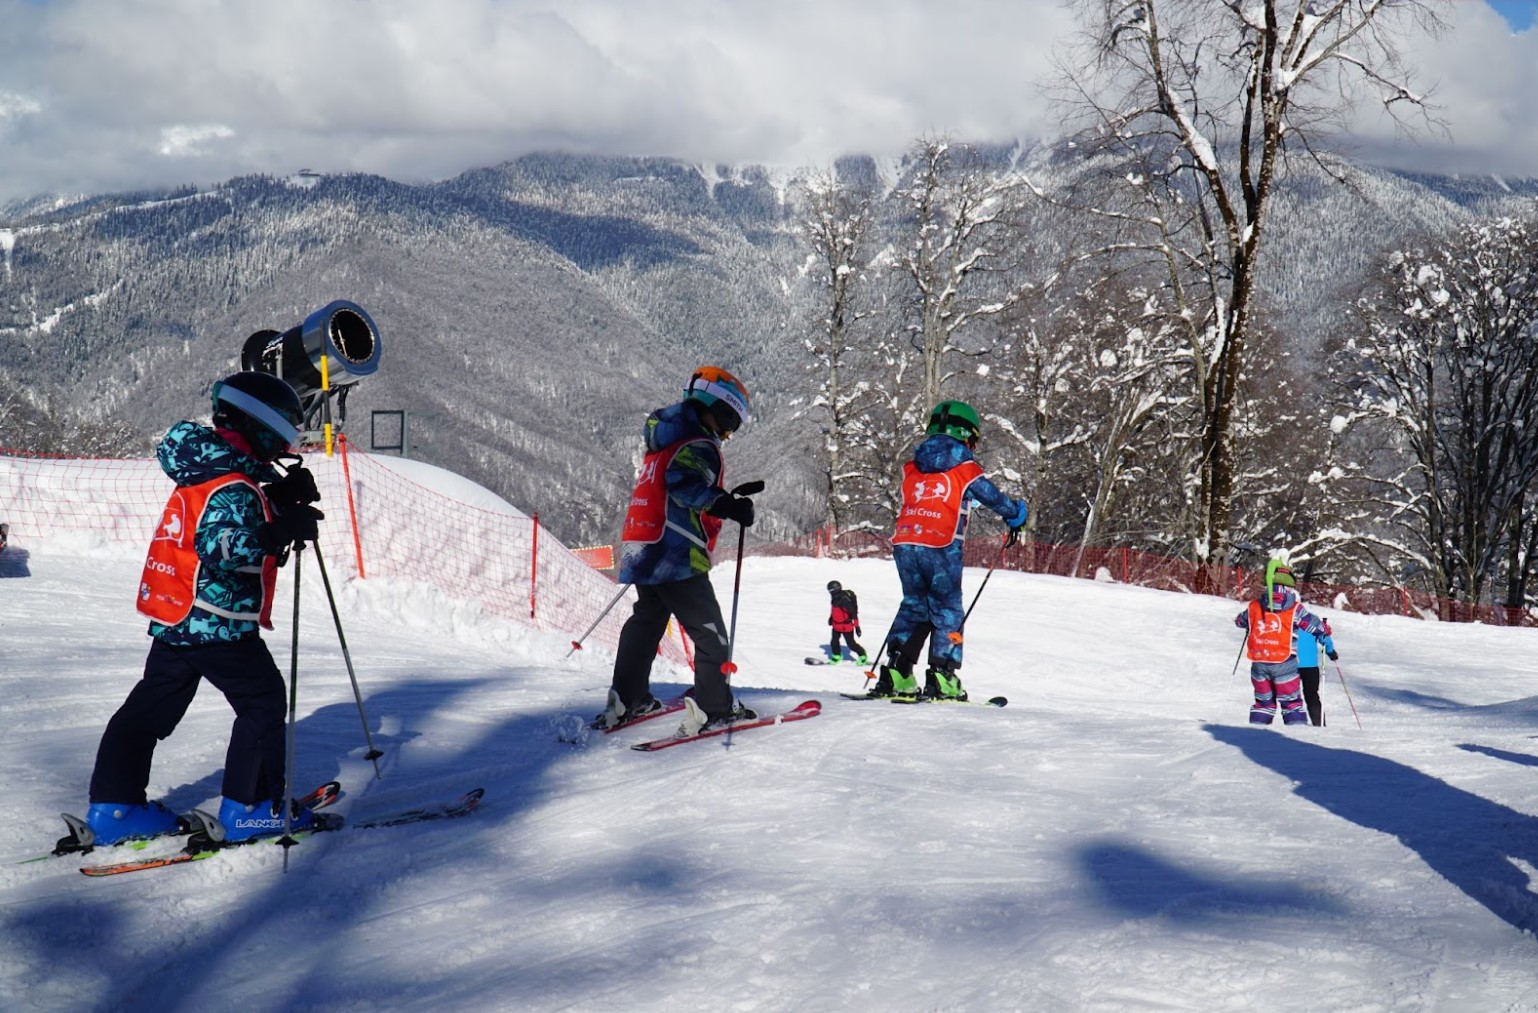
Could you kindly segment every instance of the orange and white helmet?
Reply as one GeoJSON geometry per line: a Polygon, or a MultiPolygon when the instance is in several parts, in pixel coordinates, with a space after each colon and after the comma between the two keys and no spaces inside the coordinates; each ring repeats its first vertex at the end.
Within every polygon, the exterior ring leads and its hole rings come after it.
{"type": "Polygon", "coordinates": [[[732,433],[750,418],[750,396],[746,386],[731,373],[716,366],[704,365],[694,371],[684,391],[685,400],[696,400],[709,407],[726,433],[732,433]]]}

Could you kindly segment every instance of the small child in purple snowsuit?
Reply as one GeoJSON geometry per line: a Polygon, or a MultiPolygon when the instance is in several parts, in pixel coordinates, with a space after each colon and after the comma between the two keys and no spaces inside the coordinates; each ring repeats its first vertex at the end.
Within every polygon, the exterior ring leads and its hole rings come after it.
{"type": "Polygon", "coordinates": [[[1294,579],[1289,568],[1273,559],[1267,570],[1267,592],[1249,604],[1235,619],[1235,625],[1247,630],[1246,651],[1250,659],[1254,699],[1249,718],[1251,724],[1271,724],[1279,704],[1285,724],[1309,724],[1309,715],[1305,707],[1295,645],[1295,635],[1299,630],[1315,637],[1324,634],[1323,622],[1302,604],[1294,588],[1294,579]]]}

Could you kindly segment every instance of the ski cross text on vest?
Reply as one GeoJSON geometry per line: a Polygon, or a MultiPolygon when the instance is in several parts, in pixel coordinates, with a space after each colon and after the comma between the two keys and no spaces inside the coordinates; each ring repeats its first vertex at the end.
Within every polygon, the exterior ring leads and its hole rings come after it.
{"type": "Polygon", "coordinates": [[[1295,606],[1291,606],[1279,612],[1266,612],[1259,603],[1251,601],[1248,607],[1248,656],[1253,662],[1276,663],[1286,661],[1293,653],[1293,630],[1295,606]]]}
{"type": "Polygon", "coordinates": [[[257,483],[245,475],[229,474],[196,485],[176,488],[168,500],[150,546],[142,573],[137,605],[138,611],[157,622],[170,626],[178,624],[188,616],[194,606],[227,618],[256,621],[265,629],[273,629],[270,615],[276,583],[276,560],[269,555],[260,568],[262,587],[262,601],[259,613],[234,613],[198,599],[195,593],[201,565],[194,542],[197,529],[213,493],[231,484],[244,483],[256,491],[266,520],[272,520],[271,508],[257,483]]]}
{"type": "MultiPolygon", "coordinates": [[[[712,443],[707,437],[689,437],[647,454],[643,459],[623,524],[622,542],[652,544],[660,540],[668,526],[667,513],[666,473],[678,451],[691,443],[712,443]]],[[[706,538],[703,544],[707,551],[713,551],[723,520],[705,513],[700,517],[706,538]]],[[[675,525],[673,529],[693,542],[700,543],[696,535],[675,525]]],[[[721,487],[725,474],[717,476],[717,488],[721,487]]]]}
{"type": "Polygon", "coordinates": [[[964,536],[967,507],[964,494],[972,482],[983,475],[983,469],[974,461],[965,461],[944,472],[934,473],[921,472],[911,460],[903,466],[903,505],[897,519],[892,544],[914,544],[932,547],[943,547],[964,536]]]}

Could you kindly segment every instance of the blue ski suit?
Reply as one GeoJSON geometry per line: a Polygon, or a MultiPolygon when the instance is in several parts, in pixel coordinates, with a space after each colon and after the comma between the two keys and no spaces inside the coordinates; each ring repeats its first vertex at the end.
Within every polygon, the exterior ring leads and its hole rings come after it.
{"type": "MultiPolygon", "coordinates": [[[[959,520],[951,542],[943,547],[911,544],[894,544],[893,553],[904,595],[886,645],[893,665],[905,675],[910,674],[926,635],[930,637],[929,666],[953,673],[960,669],[963,654],[959,636],[964,616],[962,592],[963,546],[971,505],[977,502],[998,514],[1011,529],[1024,526],[1029,515],[1026,503],[1006,496],[987,477],[979,475],[965,488],[959,520]]],[[[943,433],[928,436],[915,450],[913,461],[919,473],[934,474],[946,472],[975,458],[965,442],[943,433]]]]}

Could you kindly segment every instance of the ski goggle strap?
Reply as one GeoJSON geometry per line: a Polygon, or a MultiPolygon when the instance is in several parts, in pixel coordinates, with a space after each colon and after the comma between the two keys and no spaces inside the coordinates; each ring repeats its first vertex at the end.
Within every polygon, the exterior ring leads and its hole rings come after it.
{"type": "Polygon", "coordinates": [[[294,422],[261,400],[234,387],[221,384],[215,393],[215,399],[241,411],[263,424],[283,441],[285,450],[292,452],[299,440],[299,431],[294,422]]]}
{"type": "Polygon", "coordinates": [[[749,410],[747,400],[742,391],[732,384],[706,378],[699,374],[695,374],[690,381],[688,392],[697,392],[709,395],[724,402],[735,411],[741,421],[746,422],[749,418],[749,410]]]}

